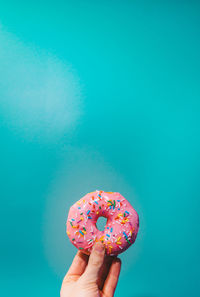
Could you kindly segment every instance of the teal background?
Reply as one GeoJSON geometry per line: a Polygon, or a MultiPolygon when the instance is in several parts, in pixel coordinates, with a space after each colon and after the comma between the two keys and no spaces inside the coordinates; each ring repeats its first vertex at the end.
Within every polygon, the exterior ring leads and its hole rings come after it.
{"type": "Polygon", "coordinates": [[[200,1],[185,1],[102,1],[6,1],[0,2],[0,126],[1,144],[0,148],[1,180],[0,195],[1,199],[0,214],[1,237],[0,242],[0,294],[5,297],[10,296],[58,296],[62,279],[70,264],[75,252],[65,234],[65,223],[69,206],[86,193],[98,189],[109,191],[118,191],[133,204],[140,216],[140,230],[135,245],[122,255],[122,273],[115,296],[140,297],[169,297],[200,296],[199,272],[200,260],[199,220],[200,132],[200,1]]]}

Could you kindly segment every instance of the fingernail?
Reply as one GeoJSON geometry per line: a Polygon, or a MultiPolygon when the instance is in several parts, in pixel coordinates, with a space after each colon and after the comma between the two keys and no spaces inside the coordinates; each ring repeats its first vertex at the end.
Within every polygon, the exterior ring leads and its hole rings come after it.
{"type": "Polygon", "coordinates": [[[95,251],[99,252],[103,252],[104,250],[104,246],[101,242],[97,242],[96,244],[95,242],[94,249],[95,251]]]}

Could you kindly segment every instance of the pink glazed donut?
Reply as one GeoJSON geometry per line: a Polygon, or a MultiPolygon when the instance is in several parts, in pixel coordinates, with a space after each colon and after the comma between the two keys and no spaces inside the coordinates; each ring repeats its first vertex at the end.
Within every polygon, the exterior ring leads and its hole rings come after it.
{"type": "Polygon", "coordinates": [[[120,193],[114,192],[95,191],[87,194],[77,202],[70,208],[66,225],[67,225],[67,235],[74,246],[86,253],[90,253],[93,245],[97,241],[101,241],[105,246],[106,254],[112,256],[117,255],[123,252],[133,244],[137,235],[139,227],[139,218],[137,213],[131,205],[120,193]],[[107,218],[107,222],[103,232],[97,229],[96,224],[97,221],[100,216],[107,218]]]}

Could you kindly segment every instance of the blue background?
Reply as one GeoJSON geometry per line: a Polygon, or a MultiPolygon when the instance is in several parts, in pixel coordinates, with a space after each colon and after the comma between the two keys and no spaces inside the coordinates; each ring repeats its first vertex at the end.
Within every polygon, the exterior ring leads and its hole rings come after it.
{"type": "Polygon", "coordinates": [[[1,200],[0,213],[1,238],[0,243],[0,296],[49,296],[58,296],[62,279],[70,264],[75,251],[65,234],[65,223],[70,205],[86,193],[95,190],[118,191],[132,203],[140,215],[140,230],[135,245],[122,255],[122,272],[116,296],[139,297],[200,296],[199,268],[200,264],[199,216],[200,136],[200,1],[127,1],[76,1],[5,1],[0,2],[0,126],[1,144],[0,148],[1,180],[0,195],[1,200]]]}

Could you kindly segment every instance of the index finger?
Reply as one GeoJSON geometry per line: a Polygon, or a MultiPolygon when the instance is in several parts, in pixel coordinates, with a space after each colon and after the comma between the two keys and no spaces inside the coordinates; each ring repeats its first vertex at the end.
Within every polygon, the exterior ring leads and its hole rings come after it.
{"type": "Polygon", "coordinates": [[[72,263],[64,279],[65,281],[68,277],[75,276],[81,276],[85,270],[86,267],[88,262],[89,256],[85,254],[80,251],[79,250],[74,258],[72,263]]]}

